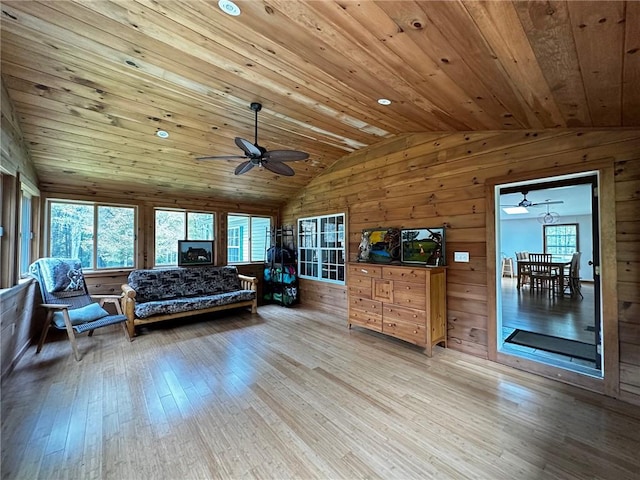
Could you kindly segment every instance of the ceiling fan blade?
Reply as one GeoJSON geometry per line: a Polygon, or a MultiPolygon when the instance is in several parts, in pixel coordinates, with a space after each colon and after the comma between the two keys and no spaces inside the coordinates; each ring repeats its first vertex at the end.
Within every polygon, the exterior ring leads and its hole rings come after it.
{"type": "Polygon", "coordinates": [[[257,147],[247,140],[240,137],[235,137],[235,142],[237,146],[241,149],[249,156],[255,157],[259,157],[263,154],[257,147]]]}
{"type": "Polygon", "coordinates": [[[274,173],[279,174],[285,176],[292,176],[296,174],[293,169],[287,165],[280,162],[271,160],[272,161],[266,161],[262,162],[262,166],[274,173]]]}
{"type": "Polygon", "coordinates": [[[255,165],[250,161],[252,160],[247,160],[239,165],[235,170],[235,175],[240,175],[245,173],[252,169],[255,165]]]}
{"type": "Polygon", "coordinates": [[[541,206],[557,204],[562,204],[565,202],[563,201],[544,201],[546,202],[542,202],[532,203],[531,206],[541,206]]]}
{"type": "Polygon", "coordinates": [[[196,157],[196,160],[207,160],[222,159],[226,160],[239,159],[244,159],[247,157],[243,155],[224,155],[222,156],[212,156],[196,157]]]}
{"type": "Polygon", "coordinates": [[[274,150],[272,151],[268,151],[264,154],[264,158],[280,162],[292,161],[303,160],[309,158],[309,154],[305,152],[293,150],[274,150]]]}

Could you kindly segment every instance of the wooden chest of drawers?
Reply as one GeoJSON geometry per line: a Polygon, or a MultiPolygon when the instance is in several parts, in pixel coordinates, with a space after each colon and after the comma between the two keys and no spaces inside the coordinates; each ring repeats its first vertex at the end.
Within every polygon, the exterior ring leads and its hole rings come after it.
{"type": "Polygon", "coordinates": [[[441,343],[446,347],[447,324],[446,317],[446,269],[442,267],[397,266],[360,263],[350,263],[348,267],[349,316],[348,323],[349,329],[354,325],[374,330],[407,341],[425,348],[425,353],[431,357],[433,345],[441,343]]]}

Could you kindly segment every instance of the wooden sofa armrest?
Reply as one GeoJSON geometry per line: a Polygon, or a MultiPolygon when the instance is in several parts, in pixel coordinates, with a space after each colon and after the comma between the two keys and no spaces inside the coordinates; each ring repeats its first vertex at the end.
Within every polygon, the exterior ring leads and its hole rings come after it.
{"type": "Polygon", "coordinates": [[[248,276],[240,274],[238,274],[238,278],[240,279],[242,289],[247,290],[252,290],[257,291],[257,287],[258,281],[257,277],[248,276]]]}
{"type": "Polygon", "coordinates": [[[121,303],[121,308],[122,312],[127,318],[126,325],[127,323],[127,330],[131,339],[135,334],[135,327],[134,323],[135,317],[135,303],[136,291],[131,287],[127,284],[122,284],[121,287],[123,293],[122,294],[120,299],[121,303]]]}
{"type": "Polygon", "coordinates": [[[252,290],[256,292],[255,297],[252,303],[251,310],[252,315],[257,313],[257,295],[258,297],[257,289],[258,281],[257,277],[248,276],[246,275],[238,274],[238,278],[240,279],[241,285],[242,290],[252,290]]]}

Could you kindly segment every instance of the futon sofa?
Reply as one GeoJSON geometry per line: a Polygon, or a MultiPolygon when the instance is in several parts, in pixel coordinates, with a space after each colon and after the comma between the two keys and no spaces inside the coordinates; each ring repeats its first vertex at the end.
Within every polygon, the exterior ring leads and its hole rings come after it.
{"type": "Polygon", "coordinates": [[[257,313],[257,278],[239,274],[235,266],[199,266],[184,268],[133,270],[128,277],[128,283],[122,285],[122,309],[127,318],[127,327],[131,336],[135,335],[135,327],[160,321],[239,307],[249,307],[252,313],[257,313]]]}

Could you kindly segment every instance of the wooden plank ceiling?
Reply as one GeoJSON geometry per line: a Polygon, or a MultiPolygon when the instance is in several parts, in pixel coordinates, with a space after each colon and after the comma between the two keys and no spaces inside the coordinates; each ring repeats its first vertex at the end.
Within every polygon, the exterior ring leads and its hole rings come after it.
{"type": "Polygon", "coordinates": [[[280,205],[322,171],[348,153],[386,138],[409,132],[640,126],[640,2],[598,2],[354,1],[237,1],[241,16],[223,14],[216,1],[2,1],[2,77],[18,117],[43,189],[88,192],[116,190],[159,195],[215,198],[280,205]],[[254,116],[248,105],[256,100],[265,105],[259,115],[259,144],[270,149],[295,149],[309,152],[309,160],[290,163],[297,175],[285,178],[258,167],[241,176],[232,173],[241,160],[197,161],[198,156],[240,154],[233,137],[254,141],[254,116]],[[155,135],[159,128],[170,133],[166,140],[155,135]],[[378,98],[390,98],[391,106],[378,105],[378,98]]]}

